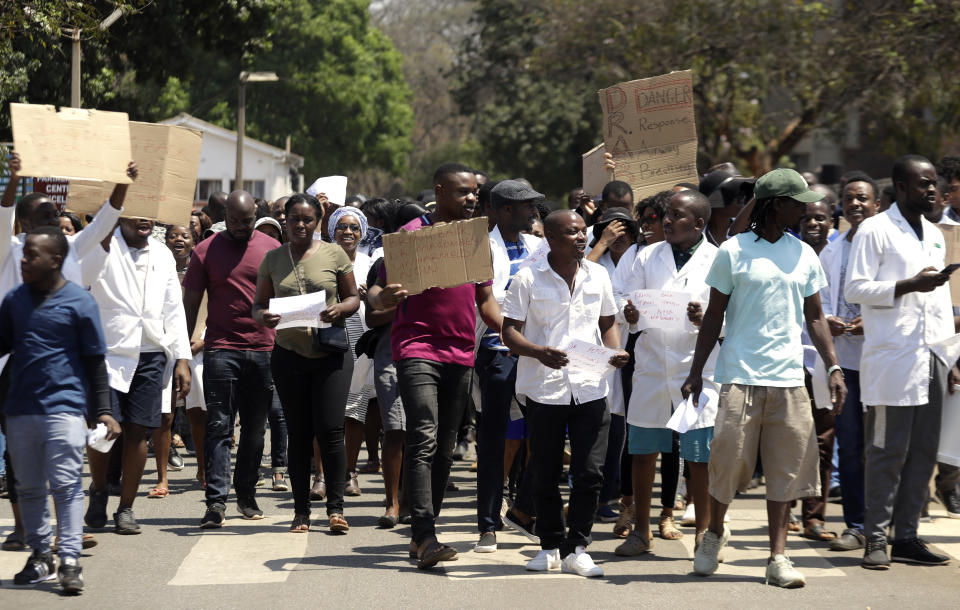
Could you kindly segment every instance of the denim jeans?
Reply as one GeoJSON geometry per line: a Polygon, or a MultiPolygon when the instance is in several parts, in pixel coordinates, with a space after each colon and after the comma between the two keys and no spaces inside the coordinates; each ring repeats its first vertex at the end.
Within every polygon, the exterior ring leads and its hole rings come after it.
{"type": "MultiPolygon", "coordinates": [[[[501,525],[500,513],[502,502],[505,440],[510,417],[511,404],[514,396],[517,363],[518,359],[507,352],[480,348],[477,357],[475,368],[479,377],[481,396],[481,416],[479,420],[477,457],[478,461],[477,484],[477,508],[478,528],[481,533],[496,531],[501,525]]],[[[514,505],[519,510],[528,515],[535,515],[532,499],[532,472],[528,467],[524,472],[514,505]]]]}
{"type": "Polygon", "coordinates": [[[271,449],[271,465],[273,474],[283,473],[287,473],[287,438],[288,434],[286,422],[278,392],[275,387],[270,409],[268,413],[268,419],[270,431],[271,449]]]}
{"type": "Polygon", "coordinates": [[[289,473],[294,500],[295,513],[310,516],[310,461],[313,456],[313,440],[317,439],[327,485],[326,507],[328,515],[343,512],[343,498],[347,474],[344,428],[345,409],[354,363],[349,354],[333,354],[320,358],[308,358],[276,345],[272,357],[272,370],[286,419],[289,442],[289,473]]]}
{"type": "Polygon", "coordinates": [[[247,500],[254,498],[263,451],[266,420],[273,396],[273,384],[270,368],[270,351],[211,349],[204,352],[203,384],[207,411],[205,445],[206,479],[206,500],[208,507],[219,504],[225,506],[229,492],[231,443],[235,422],[238,415],[241,427],[233,483],[238,499],[247,500]]]}
{"type": "Polygon", "coordinates": [[[573,552],[577,546],[588,546],[591,540],[591,533],[603,479],[602,471],[607,447],[610,412],[604,399],[579,404],[561,405],[545,405],[527,399],[527,421],[530,429],[532,450],[530,464],[534,474],[534,498],[537,514],[535,530],[540,539],[542,550],[559,549],[561,557],[573,552]],[[570,473],[572,481],[567,518],[567,533],[564,533],[563,503],[557,482],[563,469],[562,458],[567,433],[570,439],[571,451],[570,473]]]}
{"type": "Polygon", "coordinates": [[[48,552],[52,541],[48,493],[53,496],[59,533],[59,556],[77,558],[81,551],[84,495],[81,480],[86,439],[86,422],[82,415],[74,413],[55,413],[46,415],[23,415],[7,416],[8,450],[17,471],[17,487],[20,509],[26,534],[26,542],[35,551],[48,552]]]}
{"type": "Polygon", "coordinates": [[[473,371],[472,367],[421,359],[404,359],[397,362],[398,383],[405,413],[407,430],[406,467],[404,483],[408,494],[412,520],[412,539],[418,545],[435,535],[435,520],[440,511],[452,463],[452,454],[457,441],[457,435],[469,395],[473,371]]]}
{"type": "Polygon", "coordinates": [[[842,410],[834,419],[835,432],[838,448],[838,471],[842,493],[843,516],[847,528],[863,531],[865,503],[864,492],[864,416],[860,396],[859,371],[844,369],[843,373],[848,393],[842,410]]]}

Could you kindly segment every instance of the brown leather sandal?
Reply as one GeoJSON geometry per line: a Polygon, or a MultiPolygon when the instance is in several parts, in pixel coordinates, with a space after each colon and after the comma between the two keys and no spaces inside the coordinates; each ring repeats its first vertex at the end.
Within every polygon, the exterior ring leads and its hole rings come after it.
{"type": "Polygon", "coordinates": [[[328,516],[329,522],[329,528],[331,532],[346,533],[350,529],[348,524],[343,515],[339,513],[333,513],[328,516]]]}

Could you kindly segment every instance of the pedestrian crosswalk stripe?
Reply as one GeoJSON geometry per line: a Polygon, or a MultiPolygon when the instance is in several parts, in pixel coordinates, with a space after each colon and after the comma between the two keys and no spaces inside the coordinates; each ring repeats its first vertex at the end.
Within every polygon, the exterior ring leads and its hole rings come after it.
{"type": "Polygon", "coordinates": [[[306,553],[309,534],[296,534],[287,532],[290,516],[274,516],[255,521],[228,519],[222,529],[198,531],[196,542],[168,584],[177,586],[239,584],[284,583],[306,553]]]}

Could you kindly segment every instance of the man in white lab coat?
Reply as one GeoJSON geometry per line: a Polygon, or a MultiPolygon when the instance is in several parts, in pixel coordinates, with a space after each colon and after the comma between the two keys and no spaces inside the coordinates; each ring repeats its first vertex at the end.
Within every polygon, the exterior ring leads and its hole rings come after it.
{"type": "MultiPolygon", "coordinates": [[[[710,201],[698,191],[683,190],[670,197],[663,220],[664,241],[643,249],[627,272],[625,285],[621,287],[617,299],[632,332],[642,331],[637,340],[635,350],[636,365],[632,385],[639,390],[632,393],[627,411],[629,449],[633,462],[633,487],[636,528],[616,550],[618,556],[635,556],[650,550],[649,514],[658,453],[672,453],[673,431],[665,426],[672,413],[682,402],[680,389],[689,372],[696,344],[704,304],[709,300],[710,288],[705,281],[718,249],[706,240],[703,231],[710,218],[710,201]],[[638,326],[639,314],[630,297],[633,292],[642,289],[684,292],[689,295],[688,315],[689,323],[686,329],[673,329],[638,326]]],[[[708,459],[720,387],[712,380],[718,351],[714,348],[704,368],[704,385],[715,392],[690,430],[680,435],[680,455],[690,466],[690,481],[696,512],[698,538],[709,527],[708,459]]]]}
{"type": "MultiPolygon", "coordinates": [[[[122,425],[123,474],[119,507],[114,515],[115,531],[120,534],[140,534],[132,509],[147,457],[147,440],[161,420],[163,389],[172,377],[174,388],[183,399],[189,391],[190,381],[189,363],[192,357],[175,260],[165,244],[149,239],[155,223],[151,220],[123,218],[114,233],[80,263],[84,277],[91,285],[91,293],[99,307],[107,348],[106,359],[114,416],[122,425]]],[[[89,527],[103,528],[107,520],[106,508],[108,497],[106,483],[109,455],[93,451],[88,454],[92,480],[89,505],[84,519],[89,527]]]]}
{"type": "Polygon", "coordinates": [[[896,162],[892,174],[898,201],[885,212],[864,221],[853,240],[845,293],[846,301],[861,305],[864,341],[860,365],[862,401],[868,408],[865,425],[866,462],[865,467],[865,551],[862,566],[869,569],[888,569],[890,561],[887,555],[887,526],[893,521],[894,537],[891,556],[894,561],[931,565],[946,564],[949,557],[932,552],[917,536],[918,520],[937,455],[944,392],[960,379],[954,362],[944,362],[932,353],[930,345],[954,335],[954,327],[947,273],[943,273],[946,249],[941,230],[922,216],[934,206],[938,179],[933,165],[922,156],[907,155],[896,162]]]}

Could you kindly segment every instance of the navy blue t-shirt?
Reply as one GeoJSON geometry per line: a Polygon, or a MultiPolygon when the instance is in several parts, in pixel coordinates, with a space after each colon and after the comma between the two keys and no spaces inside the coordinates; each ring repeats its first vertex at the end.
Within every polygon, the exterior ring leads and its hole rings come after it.
{"type": "Polygon", "coordinates": [[[24,284],[9,292],[0,305],[0,351],[13,353],[7,366],[12,367],[10,371],[10,387],[3,410],[6,415],[42,415],[67,412],[87,415],[87,383],[82,361],[82,356],[105,355],[106,349],[97,304],[92,296],[82,288],[68,281],[65,285],[45,299],[24,284]]]}

